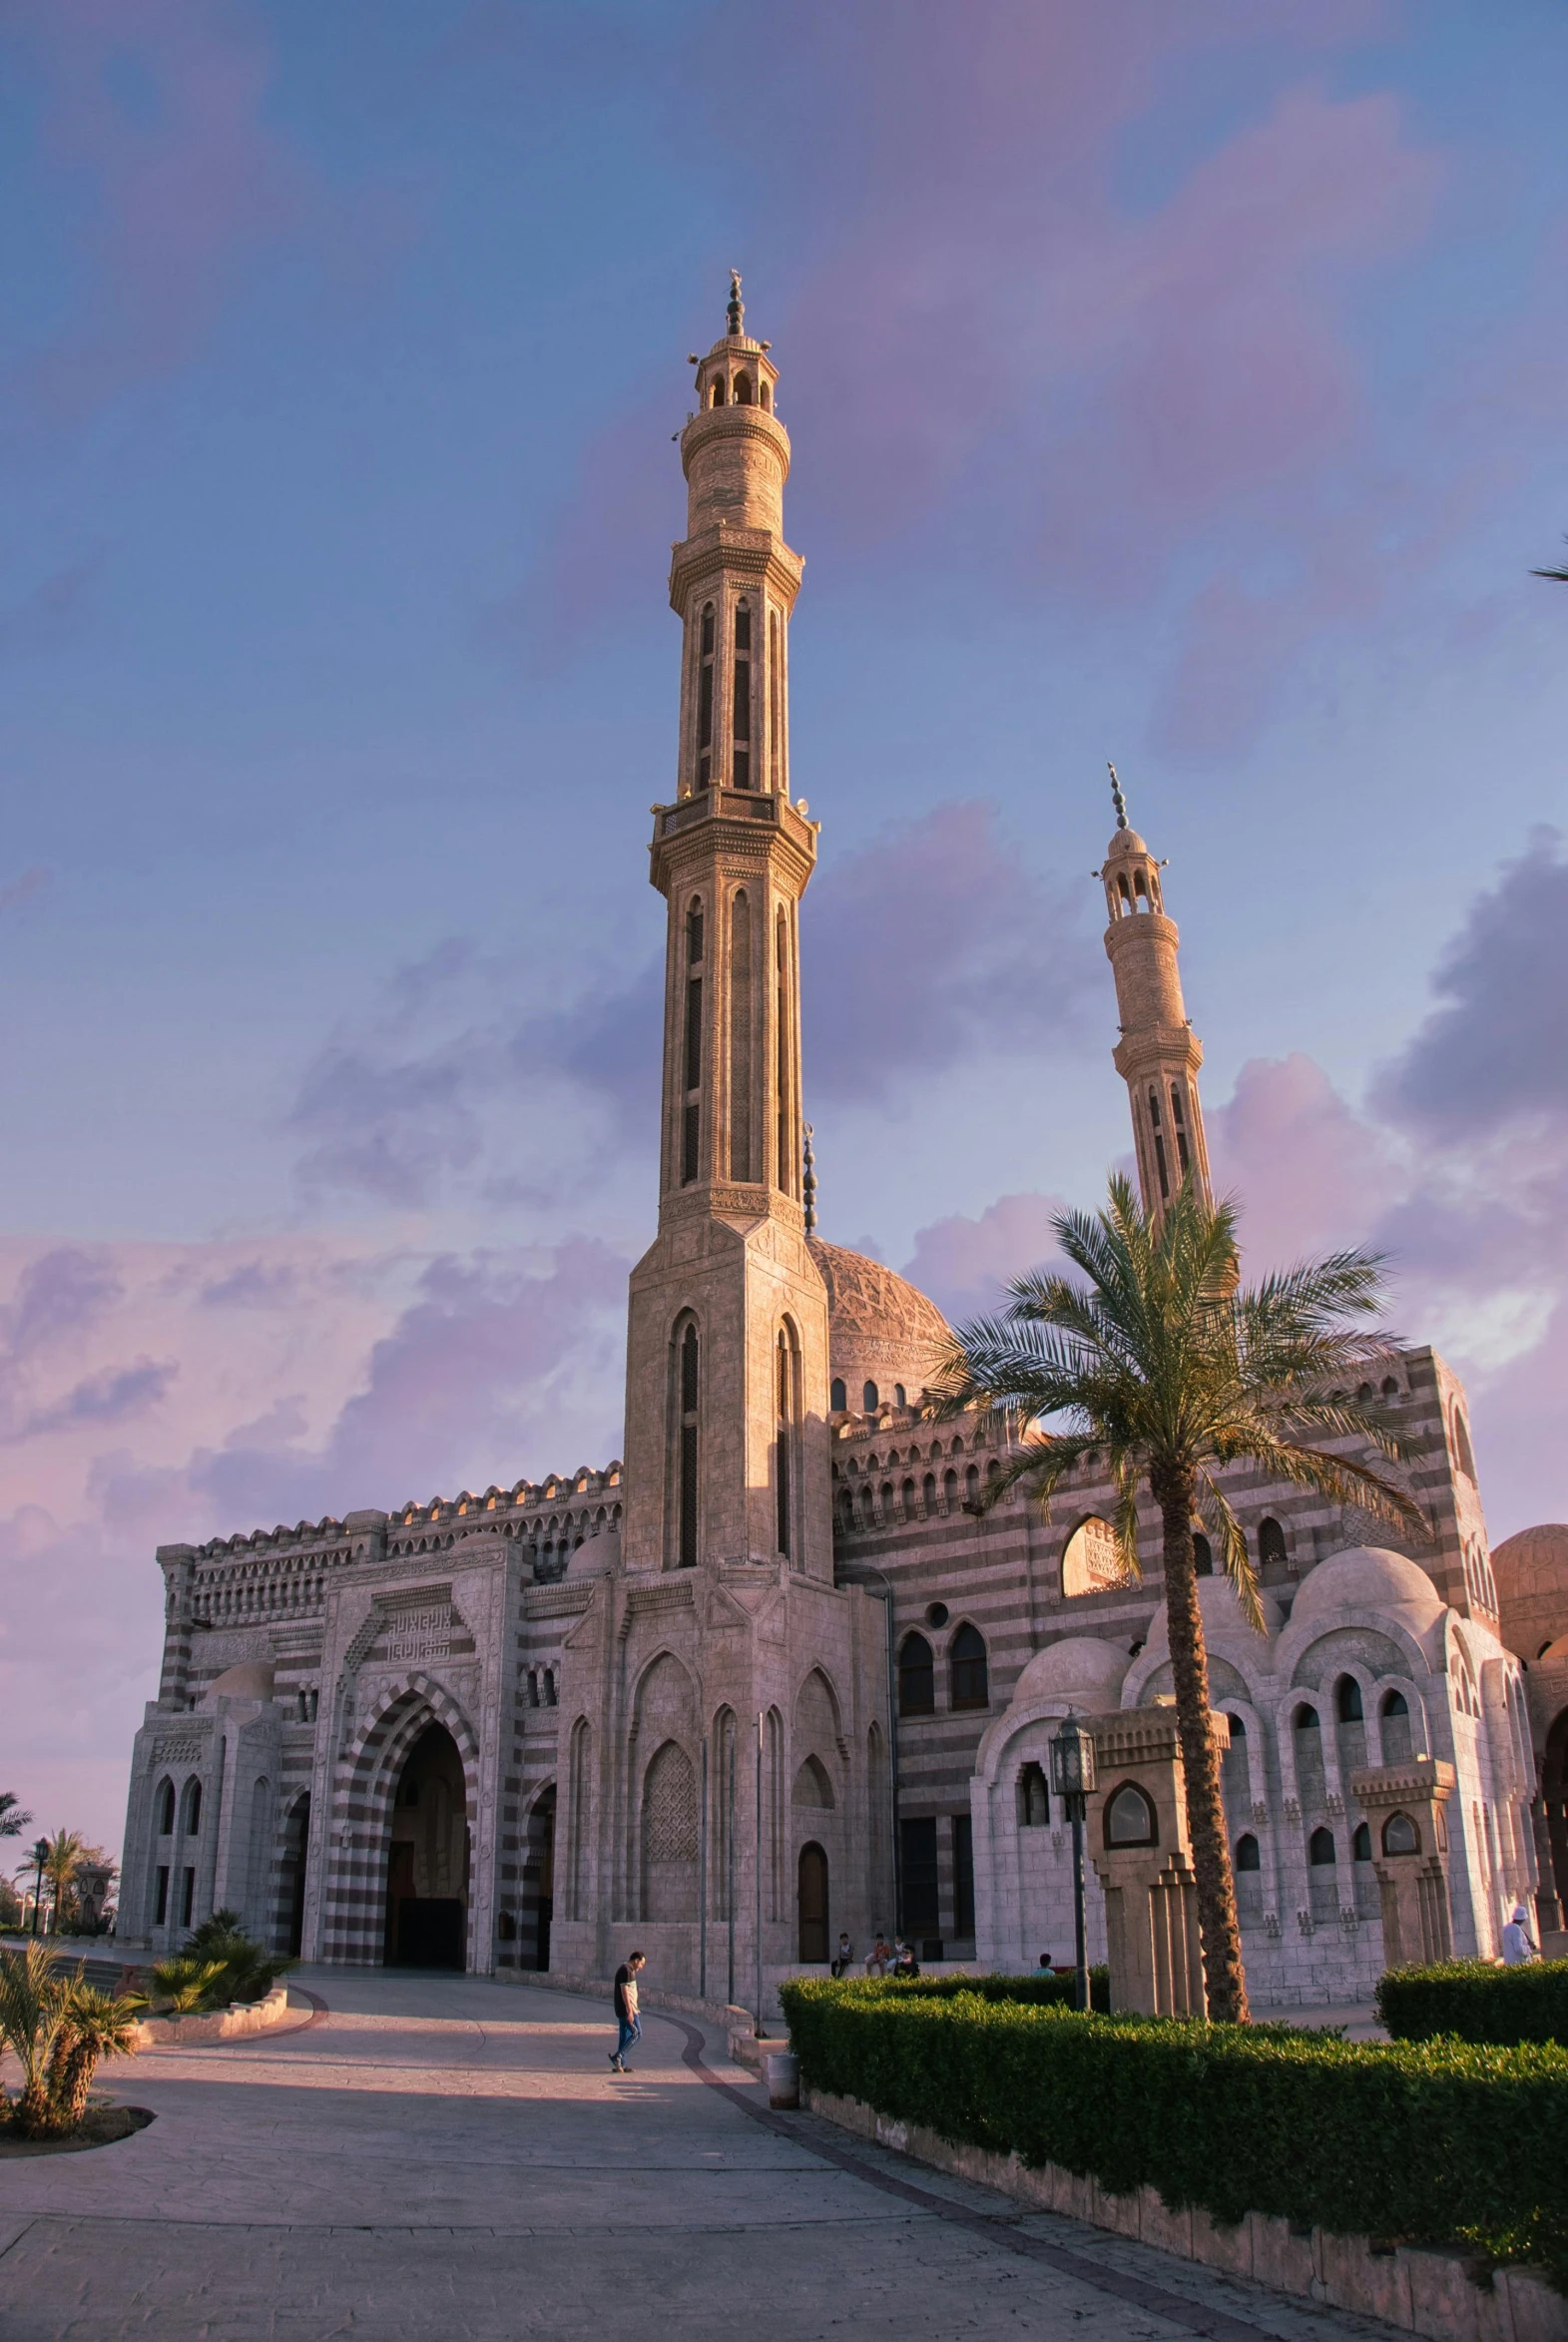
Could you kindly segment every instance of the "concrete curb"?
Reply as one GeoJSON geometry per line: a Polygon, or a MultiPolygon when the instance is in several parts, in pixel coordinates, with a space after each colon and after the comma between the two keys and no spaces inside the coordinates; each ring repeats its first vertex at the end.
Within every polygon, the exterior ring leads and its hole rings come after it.
{"type": "Polygon", "coordinates": [[[1473,2264],[1462,2252],[1398,2247],[1374,2249],[1369,2239],[1297,2228],[1284,2218],[1251,2212],[1237,2227],[1224,2227],[1201,2209],[1170,2210],[1151,2186],[1121,2198],[1107,2193],[1095,2180],[1049,2164],[1040,2170],[976,2147],[953,2144],[923,2126],[895,2121],[856,2099],[836,2096],[801,2083],[801,2105],[852,2133],[938,2170],[1000,2192],[1039,2210],[1055,2212],[1300,2298],[1372,2317],[1435,2342],[1568,2342],[1568,2300],[1543,2277],[1526,2269],[1499,2268],[1488,2283],[1472,2274],[1473,2264]]]}
{"type": "Polygon", "coordinates": [[[149,2049],[164,2047],[192,2047],[252,2037],[282,2025],[289,2015],[288,1988],[279,1982],[259,2003],[233,2004],[226,2010],[202,2016],[158,2017],[142,2020],[137,2027],[138,2049],[149,2049]]]}

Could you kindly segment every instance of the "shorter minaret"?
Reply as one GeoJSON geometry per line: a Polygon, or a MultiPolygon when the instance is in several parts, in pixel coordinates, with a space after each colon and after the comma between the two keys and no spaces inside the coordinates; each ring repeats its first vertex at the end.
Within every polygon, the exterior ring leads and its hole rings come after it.
{"type": "Polygon", "coordinates": [[[1179,931],[1164,909],[1159,865],[1129,821],[1114,764],[1109,769],[1117,826],[1099,877],[1105,887],[1110,921],[1103,940],[1114,971],[1121,1035],[1112,1058],[1129,1089],[1141,1191],[1146,1210],[1160,1215],[1189,1174],[1206,1200],[1211,1199],[1210,1172],[1197,1079],[1204,1051],[1185,1014],[1178,959],[1179,931]]]}

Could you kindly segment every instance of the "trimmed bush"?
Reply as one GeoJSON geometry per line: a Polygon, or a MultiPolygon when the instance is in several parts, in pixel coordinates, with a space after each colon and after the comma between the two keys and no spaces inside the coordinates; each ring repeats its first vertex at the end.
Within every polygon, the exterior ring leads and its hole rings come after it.
{"type": "Polygon", "coordinates": [[[1170,2207],[1199,2206],[1228,2224],[1255,2210],[1343,2233],[1425,2244],[1462,2243],[1496,2261],[1536,2261],[1568,2288],[1568,2053],[1558,2048],[1364,2045],[1279,2027],[1218,2028],[1195,2022],[1091,2016],[982,1998],[978,1993],[875,1995],[829,1983],[792,1982],[782,1993],[803,2077],[817,2088],[862,2100],[888,2116],[925,2125],[947,2139],[1093,2176],[1114,2195],[1153,2185],[1170,2207]]]}
{"type": "Polygon", "coordinates": [[[1471,2043],[1501,2045],[1568,2043],[1568,1960],[1501,1968],[1482,1961],[1457,1961],[1388,1971],[1381,1978],[1375,1996],[1378,2017],[1394,2040],[1418,2042],[1445,2036],[1471,2043]]]}
{"type": "MultiPolygon", "coordinates": [[[[1073,2009],[1076,1976],[1035,1971],[1022,1974],[927,1977],[911,1980],[843,1980],[842,1988],[869,1997],[905,1996],[943,2002],[965,1993],[988,2002],[1073,2009]]],[[[1089,1969],[1091,2008],[1103,2013],[1110,2011],[1109,1969],[1103,1965],[1089,1969]]]]}

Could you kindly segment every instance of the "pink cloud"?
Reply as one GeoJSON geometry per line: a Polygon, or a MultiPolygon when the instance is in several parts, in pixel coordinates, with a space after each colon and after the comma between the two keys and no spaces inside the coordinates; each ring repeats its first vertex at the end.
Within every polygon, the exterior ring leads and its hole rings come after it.
{"type": "Polygon", "coordinates": [[[129,1739],[156,1684],[162,1609],[154,1546],[401,1500],[608,1459],[619,1447],[626,1262],[589,1239],[541,1250],[430,1257],[317,1238],[277,1237],[186,1246],[126,1243],[84,1249],[0,1241],[0,1383],[11,1435],[0,1443],[0,1558],[8,1593],[0,1614],[0,1699],[11,1726],[9,1785],[49,1828],[67,1821],[112,1847],[119,1839],[129,1739]]]}
{"type": "Polygon", "coordinates": [[[1392,1200],[1404,1190],[1402,1167],[1387,1135],[1368,1124],[1339,1095],[1320,1066],[1301,1052],[1282,1060],[1251,1059],[1241,1068],[1232,1097],[1207,1118],[1212,1167],[1217,1193],[1237,1193],[1243,1204],[1242,1238],[1251,1276],[1305,1256],[1367,1242],[1392,1200]]]}
{"type": "Polygon", "coordinates": [[[993,1314],[1002,1306],[1006,1284],[1026,1271],[1059,1261],[1051,1217],[1064,1208],[1061,1199],[1034,1191],[1001,1196],[976,1217],[952,1214],[916,1231],[914,1251],[902,1272],[920,1291],[927,1293],[955,1326],[982,1315],[993,1314]]]}

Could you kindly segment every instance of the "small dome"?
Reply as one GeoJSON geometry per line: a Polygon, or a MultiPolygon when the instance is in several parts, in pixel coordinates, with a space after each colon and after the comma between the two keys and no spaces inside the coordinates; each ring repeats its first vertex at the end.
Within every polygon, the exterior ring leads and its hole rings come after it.
{"type": "MultiPolygon", "coordinates": [[[[1242,1612],[1239,1596],[1229,1577],[1218,1572],[1198,1580],[1199,1604],[1207,1647],[1239,1646],[1247,1653],[1257,1653],[1265,1641],[1242,1612]]],[[[1162,1601],[1151,1622],[1146,1646],[1149,1653],[1167,1653],[1169,1646],[1167,1604],[1162,1601]]],[[[1259,1589],[1266,1638],[1279,1634],[1285,1619],[1279,1605],[1266,1590],[1259,1589]]]]}
{"type": "Polygon", "coordinates": [[[1293,1624],[1321,1620],[1340,1609],[1400,1612],[1417,1633],[1423,1631],[1441,1617],[1446,1606],[1429,1576],[1414,1561],[1390,1549],[1361,1546],[1343,1550],[1320,1561],[1304,1579],[1293,1608],[1293,1624]]]}
{"type": "Polygon", "coordinates": [[[608,1574],[619,1551],[619,1529],[607,1529],[584,1539],[572,1552],[565,1573],[565,1577],[578,1579],[608,1574]]]}
{"type": "Polygon", "coordinates": [[[811,1237],[807,1245],[826,1286],[829,1317],[829,1371],[832,1378],[844,1381],[849,1407],[858,1411],[865,1383],[875,1383],[881,1400],[891,1399],[894,1384],[902,1384],[912,1402],[931,1379],[951,1340],[951,1330],[934,1303],[891,1269],[871,1258],[811,1237]]]}
{"type": "Polygon", "coordinates": [[[1545,1645],[1568,1635],[1568,1524],[1550,1523],[1524,1528],[1492,1549],[1490,1559],[1498,1594],[1500,1635],[1505,1645],[1528,1661],[1533,1661],[1545,1645]]]}
{"type": "Polygon", "coordinates": [[[1025,1666],[1015,1686],[1010,1704],[1017,1706],[1049,1697],[1066,1698],[1090,1711],[1114,1709],[1120,1705],[1122,1683],[1131,1662],[1126,1650],[1096,1637],[1067,1637],[1037,1652],[1025,1666]]]}
{"type": "Polygon", "coordinates": [[[274,1694],[274,1669],[271,1661],[247,1661],[232,1666],[219,1675],[204,1694],[204,1703],[218,1696],[245,1700],[270,1701],[274,1694]]]}

